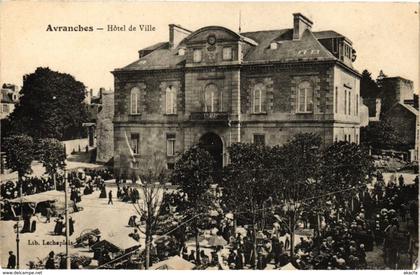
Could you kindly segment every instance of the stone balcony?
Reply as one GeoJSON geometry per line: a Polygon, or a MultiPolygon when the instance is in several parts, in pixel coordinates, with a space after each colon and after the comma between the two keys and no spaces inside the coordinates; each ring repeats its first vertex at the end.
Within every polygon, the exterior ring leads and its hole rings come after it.
{"type": "Polygon", "coordinates": [[[227,112],[192,112],[190,115],[190,121],[201,121],[206,122],[204,121],[219,122],[227,122],[229,119],[229,113],[227,112]]]}

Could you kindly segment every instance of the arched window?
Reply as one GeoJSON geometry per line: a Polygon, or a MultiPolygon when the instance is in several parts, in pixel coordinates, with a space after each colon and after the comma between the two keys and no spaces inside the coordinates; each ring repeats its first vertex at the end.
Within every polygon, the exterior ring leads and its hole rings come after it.
{"type": "Polygon", "coordinates": [[[176,114],[177,110],[177,100],[176,89],[172,86],[168,86],[166,89],[166,113],[169,114],[176,114]]]}
{"type": "Polygon", "coordinates": [[[298,88],[297,101],[297,112],[312,112],[313,110],[313,88],[310,82],[308,81],[304,81],[299,84],[298,88]]]}
{"type": "Polygon", "coordinates": [[[216,85],[212,84],[210,84],[206,86],[204,93],[204,111],[207,112],[215,112],[222,111],[222,107],[221,109],[222,103],[222,99],[221,95],[218,90],[216,85]]]}
{"type": "Polygon", "coordinates": [[[140,100],[141,102],[140,93],[140,89],[137,87],[135,87],[131,89],[130,97],[131,107],[130,113],[133,114],[140,114],[140,100]]]}
{"type": "Polygon", "coordinates": [[[255,113],[261,113],[265,111],[265,105],[264,107],[265,97],[265,88],[263,84],[261,83],[254,85],[254,87],[252,93],[252,112],[255,113]]]}

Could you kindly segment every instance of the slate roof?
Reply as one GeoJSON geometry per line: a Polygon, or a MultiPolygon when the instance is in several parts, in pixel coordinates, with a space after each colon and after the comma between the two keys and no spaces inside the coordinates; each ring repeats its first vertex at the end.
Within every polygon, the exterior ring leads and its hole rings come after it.
{"type": "Polygon", "coordinates": [[[410,113],[414,114],[416,116],[420,115],[419,110],[418,110],[414,107],[408,104],[403,103],[399,102],[398,102],[393,105],[392,106],[386,113],[388,115],[393,115],[393,109],[400,106],[407,110],[410,113]]]}
{"type": "Polygon", "coordinates": [[[344,38],[345,36],[332,30],[326,30],[328,31],[323,31],[313,32],[313,33],[317,39],[337,38],[343,37],[344,38]]]}
{"type": "Polygon", "coordinates": [[[251,63],[264,61],[269,62],[275,61],[280,62],[300,61],[311,60],[334,60],[336,59],[316,38],[308,29],[303,33],[301,39],[297,40],[293,40],[289,39],[293,31],[294,30],[281,30],[279,31],[260,32],[252,33],[244,33],[243,36],[248,36],[259,43],[257,47],[251,47],[244,57],[244,63],[249,62],[251,63]],[[279,43],[277,49],[270,49],[270,44],[273,42],[279,43]],[[303,51],[308,51],[308,54],[303,54],[303,51]]]}
{"type": "Polygon", "coordinates": [[[419,110],[418,110],[414,107],[408,104],[402,103],[398,103],[400,104],[412,113],[416,115],[419,115],[419,110]]]}
{"type": "MultiPolygon", "coordinates": [[[[250,32],[241,33],[241,36],[255,41],[259,45],[253,46],[245,47],[246,51],[244,55],[243,64],[248,64],[274,62],[309,61],[336,60],[333,54],[322,45],[318,40],[324,38],[332,36],[335,37],[345,37],[338,33],[333,31],[312,32],[307,29],[299,40],[293,40],[293,29],[282,29],[278,30],[274,30],[250,32]],[[270,49],[270,44],[273,42],[279,43],[277,49],[270,49]],[[302,52],[306,50],[306,54],[302,52]]],[[[139,51],[151,51],[149,54],[122,68],[117,70],[127,71],[134,70],[147,70],[170,69],[183,68],[186,56],[182,56],[178,55],[178,48],[170,48],[168,42],[160,42],[139,51]]]]}

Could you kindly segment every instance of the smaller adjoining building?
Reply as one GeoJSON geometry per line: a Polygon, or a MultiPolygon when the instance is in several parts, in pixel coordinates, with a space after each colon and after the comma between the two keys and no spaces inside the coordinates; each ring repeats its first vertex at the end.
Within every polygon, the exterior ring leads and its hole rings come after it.
{"type": "Polygon", "coordinates": [[[409,104],[414,101],[410,101],[399,102],[392,105],[389,109],[383,116],[393,127],[401,137],[404,137],[405,144],[405,148],[409,153],[409,161],[419,161],[419,134],[420,130],[419,111],[418,104],[409,104]]]}
{"type": "Polygon", "coordinates": [[[383,120],[387,120],[391,125],[404,140],[403,149],[409,153],[409,161],[419,160],[419,134],[420,130],[418,96],[416,97],[414,93],[413,82],[410,80],[398,76],[394,77],[385,77],[381,79],[381,90],[378,98],[372,98],[364,99],[364,103],[369,107],[369,122],[377,122],[383,120]]]}
{"type": "Polygon", "coordinates": [[[9,116],[14,110],[15,106],[19,101],[19,88],[17,85],[11,84],[3,84],[1,91],[1,106],[0,119],[3,119],[9,116]]]}
{"type": "Polygon", "coordinates": [[[388,112],[391,107],[397,103],[402,103],[406,100],[413,100],[414,90],[413,85],[413,81],[404,78],[399,76],[393,77],[385,77],[381,79],[380,83],[381,83],[380,87],[381,91],[379,96],[381,100],[381,113],[384,114],[388,112]]]}

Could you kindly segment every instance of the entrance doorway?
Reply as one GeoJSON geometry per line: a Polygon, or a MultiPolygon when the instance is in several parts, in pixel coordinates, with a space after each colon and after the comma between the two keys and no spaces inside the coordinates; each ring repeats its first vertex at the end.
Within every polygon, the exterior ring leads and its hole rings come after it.
{"type": "Polygon", "coordinates": [[[206,133],[200,138],[199,143],[200,147],[204,149],[209,152],[209,154],[213,157],[215,164],[213,169],[218,170],[222,169],[223,165],[223,144],[221,138],[217,135],[213,133],[206,133]]]}

